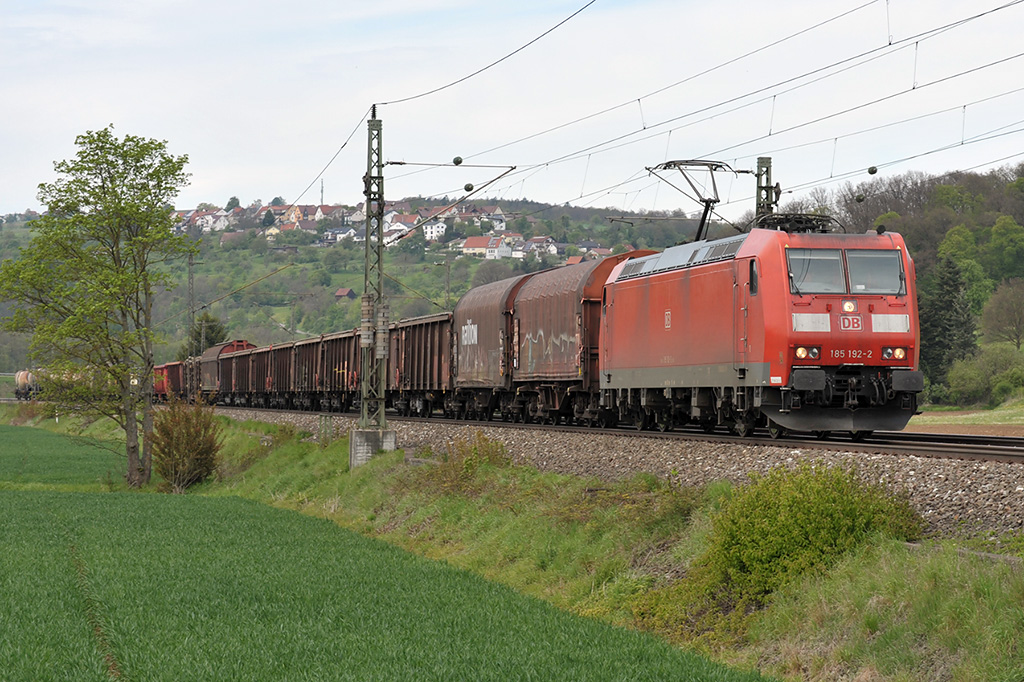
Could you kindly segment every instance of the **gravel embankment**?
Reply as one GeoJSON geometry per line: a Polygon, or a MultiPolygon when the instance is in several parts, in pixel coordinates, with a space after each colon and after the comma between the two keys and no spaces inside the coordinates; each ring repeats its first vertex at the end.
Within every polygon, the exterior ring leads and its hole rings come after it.
{"type": "MultiPolygon", "coordinates": [[[[723,478],[736,483],[745,483],[752,472],[764,473],[780,465],[792,466],[804,461],[818,461],[841,466],[855,465],[863,478],[906,492],[911,501],[929,523],[931,532],[946,537],[998,533],[1024,529],[1024,469],[1021,465],[781,447],[761,444],[736,445],[694,441],[673,441],[632,436],[573,434],[506,428],[486,424],[463,426],[438,420],[428,423],[388,422],[397,432],[398,445],[411,455],[422,447],[441,452],[451,440],[481,432],[489,439],[503,442],[513,460],[547,470],[613,481],[641,471],[673,479],[681,485],[700,485],[723,478]]],[[[232,418],[291,423],[301,430],[317,432],[318,418],[315,414],[258,412],[249,410],[218,408],[219,412],[232,418]]],[[[336,432],[343,433],[356,424],[352,417],[333,416],[336,432]]]]}

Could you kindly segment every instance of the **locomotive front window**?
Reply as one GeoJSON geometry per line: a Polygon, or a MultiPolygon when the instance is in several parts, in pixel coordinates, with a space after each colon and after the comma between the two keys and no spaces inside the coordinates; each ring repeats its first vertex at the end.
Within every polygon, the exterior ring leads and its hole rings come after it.
{"type": "Polygon", "coordinates": [[[802,249],[794,248],[788,250],[790,284],[792,293],[802,294],[815,293],[846,293],[846,284],[841,251],[837,249],[802,249]]]}
{"type": "Polygon", "coordinates": [[[890,250],[848,250],[846,254],[850,281],[850,294],[880,294],[899,295],[905,293],[900,251],[890,250]]]}

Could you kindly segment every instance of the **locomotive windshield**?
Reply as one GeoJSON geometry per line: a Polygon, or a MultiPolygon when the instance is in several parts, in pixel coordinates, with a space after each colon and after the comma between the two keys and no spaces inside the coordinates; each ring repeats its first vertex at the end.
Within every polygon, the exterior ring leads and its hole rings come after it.
{"type": "Polygon", "coordinates": [[[896,295],[904,293],[904,282],[900,252],[889,250],[848,250],[847,255],[851,294],[885,294],[896,295]]]}
{"type": "Polygon", "coordinates": [[[791,291],[798,294],[815,293],[846,293],[846,284],[841,253],[838,249],[795,249],[788,249],[791,291]]]}
{"type": "Polygon", "coordinates": [[[879,294],[900,295],[905,293],[905,287],[900,252],[892,250],[849,250],[845,252],[838,249],[806,249],[794,248],[788,250],[789,270],[791,292],[798,294],[879,294]],[[849,277],[849,287],[847,283],[847,272],[849,277]]]}

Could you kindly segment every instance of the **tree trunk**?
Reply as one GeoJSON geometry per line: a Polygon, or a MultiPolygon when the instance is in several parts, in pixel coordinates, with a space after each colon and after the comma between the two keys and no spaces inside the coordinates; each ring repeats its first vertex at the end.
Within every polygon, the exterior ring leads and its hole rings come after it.
{"type": "Polygon", "coordinates": [[[126,480],[130,487],[139,488],[148,481],[148,476],[144,476],[145,471],[140,458],[140,453],[138,431],[138,421],[135,403],[130,386],[122,388],[122,406],[126,439],[127,468],[126,475],[126,480]]]}
{"type": "Polygon", "coordinates": [[[142,448],[141,465],[144,479],[143,483],[147,484],[151,481],[152,465],[152,436],[154,424],[154,411],[152,390],[151,385],[144,395],[142,429],[143,427],[142,440],[142,448]]]}

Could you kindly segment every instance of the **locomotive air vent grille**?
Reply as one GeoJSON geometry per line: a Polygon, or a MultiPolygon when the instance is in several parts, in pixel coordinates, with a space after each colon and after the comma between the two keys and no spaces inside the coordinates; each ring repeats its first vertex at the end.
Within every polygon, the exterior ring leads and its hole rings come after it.
{"type": "Polygon", "coordinates": [[[717,261],[732,259],[745,241],[746,235],[741,237],[709,244],[702,243],[681,245],[668,249],[657,256],[629,262],[618,275],[616,281],[652,274],[682,269],[717,261]]]}
{"type": "Polygon", "coordinates": [[[648,262],[645,260],[633,260],[625,265],[625,266],[618,276],[617,280],[625,279],[641,273],[648,262]]]}

